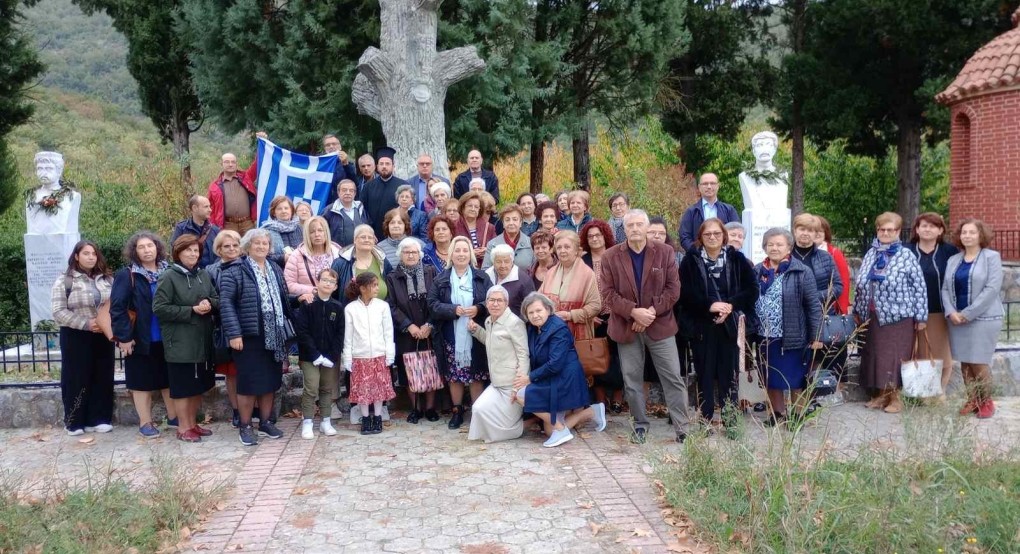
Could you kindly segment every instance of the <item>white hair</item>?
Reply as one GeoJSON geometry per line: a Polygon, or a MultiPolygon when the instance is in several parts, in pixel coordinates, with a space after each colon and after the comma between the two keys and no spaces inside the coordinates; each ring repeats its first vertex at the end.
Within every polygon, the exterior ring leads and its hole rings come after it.
{"type": "Polygon", "coordinates": [[[760,139],[766,139],[771,140],[777,149],[779,145],[779,139],[776,133],[769,131],[761,131],[752,136],[751,141],[750,140],[752,147],[756,141],[760,139]]]}
{"type": "Polygon", "coordinates": [[[433,197],[438,191],[445,190],[448,196],[452,195],[452,191],[450,185],[442,181],[440,181],[430,186],[429,192],[433,197]]]}
{"type": "Polygon", "coordinates": [[[650,223],[649,215],[644,210],[638,209],[629,209],[623,218],[625,225],[628,220],[638,217],[642,218],[646,225],[650,223]]]}
{"type": "Polygon", "coordinates": [[[413,187],[408,184],[400,185],[396,190],[395,195],[395,199],[399,200],[400,195],[405,192],[410,192],[412,197],[412,201],[415,202],[417,201],[415,192],[413,187]]]}
{"type": "Polygon", "coordinates": [[[486,293],[486,300],[494,294],[502,294],[505,300],[509,301],[509,294],[506,288],[500,285],[492,285],[486,293]]]}
{"type": "Polygon", "coordinates": [[[494,261],[497,257],[502,256],[509,256],[513,260],[515,254],[513,248],[506,244],[499,244],[492,247],[490,254],[490,259],[494,261]]]}
{"type": "Polygon", "coordinates": [[[469,185],[469,191],[471,188],[476,182],[481,184],[482,186],[482,190],[485,190],[485,183],[484,179],[480,178],[474,178],[470,180],[469,185]]]}
{"type": "Polygon", "coordinates": [[[414,237],[408,237],[401,240],[397,247],[398,254],[402,255],[405,250],[409,248],[416,251],[420,254],[422,253],[422,245],[420,240],[414,237]]]}

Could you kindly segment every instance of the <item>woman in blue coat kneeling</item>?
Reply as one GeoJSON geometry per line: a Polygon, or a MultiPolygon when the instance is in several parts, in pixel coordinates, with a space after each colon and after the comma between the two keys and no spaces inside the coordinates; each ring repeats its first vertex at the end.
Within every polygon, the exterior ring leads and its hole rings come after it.
{"type": "Polygon", "coordinates": [[[597,431],[602,431],[606,424],[604,408],[597,411],[590,406],[590,396],[585,375],[575,348],[573,335],[565,322],[555,315],[555,304],[542,293],[531,293],[523,301],[521,311],[527,316],[528,341],[531,360],[531,370],[527,376],[518,376],[514,382],[517,401],[524,404],[524,411],[532,413],[544,422],[549,439],[544,443],[544,447],[555,447],[574,439],[571,428],[594,417],[597,431]]]}

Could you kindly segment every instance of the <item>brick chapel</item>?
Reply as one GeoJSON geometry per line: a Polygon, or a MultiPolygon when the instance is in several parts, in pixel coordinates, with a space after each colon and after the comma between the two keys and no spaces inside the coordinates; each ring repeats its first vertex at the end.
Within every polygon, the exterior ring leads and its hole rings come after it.
{"type": "Polygon", "coordinates": [[[966,217],[978,217],[992,226],[996,234],[995,248],[1001,252],[1004,259],[1020,260],[1020,26],[1020,8],[1012,15],[1013,29],[997,37],[976,52],[949,86],[936,96],[936,100],[951,109],[950,206],[950,225],[966,217]]]}

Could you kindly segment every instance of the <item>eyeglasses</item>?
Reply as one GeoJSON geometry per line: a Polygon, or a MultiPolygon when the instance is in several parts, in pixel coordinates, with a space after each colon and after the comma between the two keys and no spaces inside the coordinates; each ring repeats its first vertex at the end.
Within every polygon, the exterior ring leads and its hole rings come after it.
{"type": "Polygon", "coordinates": [[[403,255],[410,255],[417,256],[421,255],[421,253],[417,251],[405,251],[404,250],[403,255]]]}
{"type": "Polygon", "coordinates": [[[721,237],[725,234],[722,232],[717,232],[719,231],[715,232],[707,232],[703,233],[702,237],[719,238],[721,237]]]}
{"type": "Polygon", "coordinates": [[[589,240],[597,238],[599,239],[604,238],[602,234],[600,233],[590,233],[588,237],[590,239],[589,240]]]}
{"type": "Polygon", "coordinates": [[[474,290],[470,287],[465,285],[458,285],[458,289],[463,292],[471,292],[474,290]]]}
{"type": "Polygon", "coordinates": [[[322,278],[321,277],[320,282],[327,284],[336,284],[338,280],[331,278],[322,278]]]}
{"type": "Polygon", "coordinates": [[[900,229],[892,228],[880,228],[876,230],[879,233],[898,233],[900,229]]]}
{"type": "Polygon", "coordinates": [[[506,303],[506,300],[501,298],[488,298],[486,301],[490,303],[494,303],[501,304],[506,303]]]}

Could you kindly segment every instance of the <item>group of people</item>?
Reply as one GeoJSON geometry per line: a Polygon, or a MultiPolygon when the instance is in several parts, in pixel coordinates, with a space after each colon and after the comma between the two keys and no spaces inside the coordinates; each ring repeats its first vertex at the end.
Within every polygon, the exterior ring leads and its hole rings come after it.
{"type": "MultiPolygon", "coordinates": [[[[762,239],[767,258],[755,266],[739,251],[745,236],[734,209],[718,200],[718,178],[707,173],[698,180],[702,198],[681,216],[676,248],[665,220],[632,208],[625,193],[613,194],[608,203],[612,217],[605,221],[592,217],[588,192],[577,190],[548,197],[526,193],[500,207],[498,181],[474,150],[453,185],[432,174],[431,157],[418,157],[418,174],[408,182],[393,176],[393,149],[384,149],[353,167],[342,155],[332,200],[319,215],[283,196],[272,200],[269,220],[256,228],[251,176],[237,171],[234,155],[223,155],[223,173],[211,183],[208,195],[189,200],[190,217],[177,225],[168,248],[153,232],[137,232],[124,247],[125,267],[113,275],[94,242],[80,241],[52,292],[53,311],[60,328],[65,426],[70,435],[111,430],[114,345],[124,353],[126,378],[145,438],[160,435],[151,413],[153,391],[163,394],[170,424],[181,441],[196,442],[212,433],[195,421],[203,393],[213,387],[215,373],[223,374],[241,443],[254,446],[261,437],[280,438],[272,405],[295,349],[303,377],[301,437],[313,438],[316,413],[321,435],[333,436],[332,407],[346,392],[366,435],[382,432],[383,405],[405,388],[410,404],[408,423],[436,422],[447,407],[449,429],[463,427],[470,408],[469,438],[492,441],[520,438],[530,417],[547,433],[546,447],[571,441],[574,428],[590,420],[602,431],[608,411],[623,413],[625,401],[633,418],[633,441],[644,442],[649,425],[645,407],[648,380],[660,381],[676,437],[682,443],[691,428],[686,377],[695,372],[700,421],[718,421],[717,408],[737,402],[738,368],[744,358],[760,371],[768,392],[768,425],[799,418],[810,411],[809,375],[822,366],[841,372],[847,354],[819,340],[825,316],[850,313],[850,287],[856,290],[852,314],[865,330],[860,383],[876,393],[869,407],[901,411],[899,361],[910,357],[916,332],[928,325],[935,354],[947,361],[943,385],[948,381],[952,354],[961,360],[971,395],[962,413],[993,414],[988,367],[1003,312],[997,297],[1002,267],[986,227],[979,220],[962,221],[955,236],[961,252],[945,242],[945,223],[935,213],[919,216],[911,245],[900,245],[900,217],[887,212],[876,219],[876,240],[854,282],[824,218],[800,213],[789,230],[772,228],[762,239]],[[608,338],[608,370],[583,366],[576,345],[608,338]],[[413,393],[410,384],[423,370],[438,373],[438,385],[413,393]]],[[[323,146],[339,151],[339,142],[330,134],[323,146]]]]}

